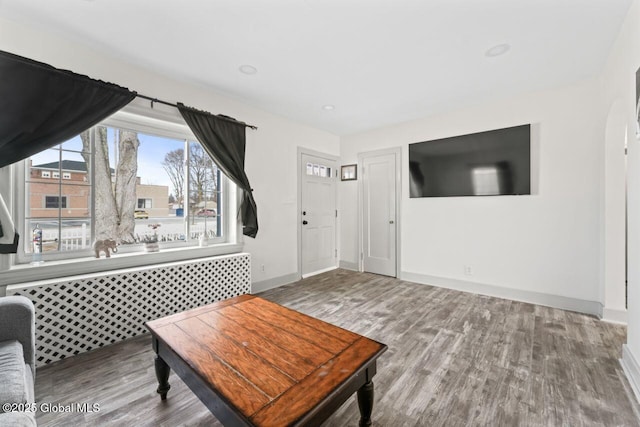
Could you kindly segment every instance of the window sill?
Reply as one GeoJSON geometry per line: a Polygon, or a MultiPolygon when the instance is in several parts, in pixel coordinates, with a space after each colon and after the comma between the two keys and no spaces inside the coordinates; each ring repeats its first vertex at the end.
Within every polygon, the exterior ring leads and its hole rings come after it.
{"type": "Polygon", "coordinates": [[[241,252],[243,248],[243,244],[227,243],[207,247],[169,248],[153,253],[137,252],[121,254],[113,254],[111,258],[100,258],[88,257],[54,261],[47,261],[39,265],[23,264],[16,265],[6,271],[0,272],[0,282],[2,286],[37,281],[52,279],[68,276],[72,276],[130,268],[141,267],[170,262],[182,261],[241,252]]]}

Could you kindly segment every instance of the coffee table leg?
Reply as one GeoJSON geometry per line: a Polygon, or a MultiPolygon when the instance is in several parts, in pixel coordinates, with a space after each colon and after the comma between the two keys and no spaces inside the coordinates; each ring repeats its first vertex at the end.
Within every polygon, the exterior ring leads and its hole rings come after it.
{"type": "Polygon", "coordinates": [[[367,381],[357,392],[357,396],[358,404],[361,416],[359,424],[360,427],[372,426],[371,417],[373,407],[374,395],[374,386],[372,381],[367,381]]]}
{"type": "Polygon", "coordinates": [[[157,389],[157,393],[161,394],[161,400],[166,400],[167,394],[170,388],[168,380],[170,372],[170,368],[166,363],[160,356],[156,355],[155,360],[155,369],[156,375],[159,385],[157,389]]]}

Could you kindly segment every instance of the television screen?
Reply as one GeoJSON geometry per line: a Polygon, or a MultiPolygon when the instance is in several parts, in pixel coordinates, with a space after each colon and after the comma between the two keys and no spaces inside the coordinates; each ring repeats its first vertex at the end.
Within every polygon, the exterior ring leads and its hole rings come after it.
{"type": "Polygon", "coordinates": [[[480,196],[501,195],[531,195],[530,182],[530,124],[519,126],[441,139],[409,144],[410,197],[480,196]]]}

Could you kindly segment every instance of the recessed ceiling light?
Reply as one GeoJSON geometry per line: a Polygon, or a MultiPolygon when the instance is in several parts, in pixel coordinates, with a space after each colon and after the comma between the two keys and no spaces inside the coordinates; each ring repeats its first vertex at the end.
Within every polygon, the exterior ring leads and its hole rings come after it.
{"type": "Polygon", "coordinates": [[[249,75],[253,75],[257,73],[257,68],[251,65],[245,64],[246,65],[242,65],[239,67],[239,71],[245,74],[249,75]]]}
{"type": "Polygon", "coordinates": [[[335,109],[335,106],[330,104],[326,104],[328,105],[324,105],[323,104],[322,109],[326,111],[331,111],[335,109]]]}
{"type": "Polygon", "coordinates": [[[490,57],[494,57],[502,55],[506,53],[510,50],[510,45],[505,43],[504,44],[500,44],[492,47],[485,52],[485,56],[490,57]]]}

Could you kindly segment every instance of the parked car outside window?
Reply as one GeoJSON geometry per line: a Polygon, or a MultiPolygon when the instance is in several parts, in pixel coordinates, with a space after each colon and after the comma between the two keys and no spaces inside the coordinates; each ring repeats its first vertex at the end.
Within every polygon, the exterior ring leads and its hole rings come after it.
{"type": "Polygon", "coordinates": [[[216,210],[214,209],[200,209],[196,214],[196,216],[205,217],[215,217],[216,215],[216,210]]]}
{"type": "Polygon", "coordinates": [[[144,210],[135,210],[134,214],[134,218],[137,219],[147,219],[149,218],[149,214],[144,210]]]}

